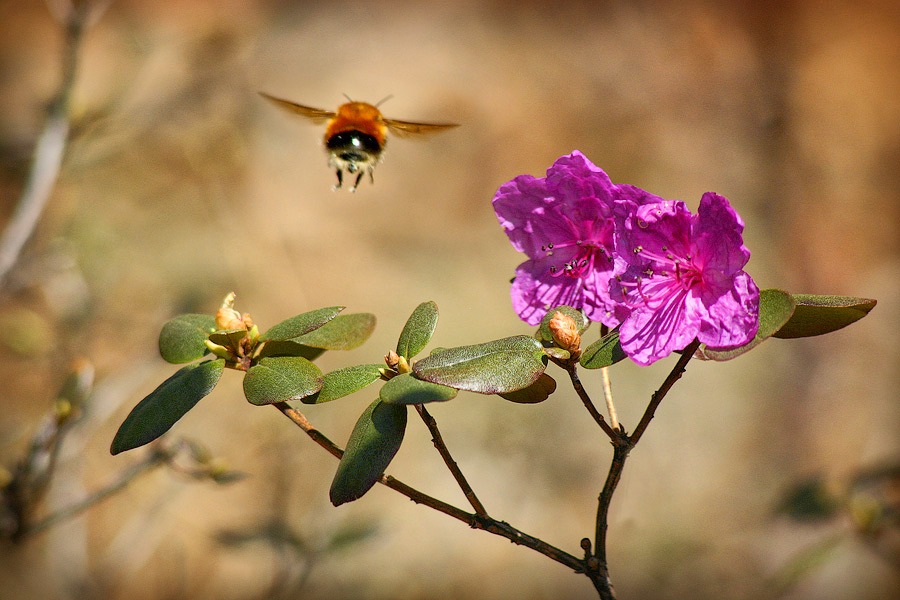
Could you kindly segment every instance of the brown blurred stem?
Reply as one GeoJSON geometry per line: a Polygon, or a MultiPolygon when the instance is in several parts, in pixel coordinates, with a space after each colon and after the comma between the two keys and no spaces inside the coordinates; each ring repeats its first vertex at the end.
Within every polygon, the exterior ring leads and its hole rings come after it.
{"type": "Polygon", "coordinates": [[[478,516],[483,517],[488,517],[487,513],[483,505],[477,497],[455,461],[450,454],[439,431],[436,421],[424,407],[422,404],[415,404],[415,408],[422,419],[428,428],[432,436],[432,441],[435,447],[441,455],[445,463],[478,516]]]}
{"type": "Polygon", "coordinates": [[[180,445],[166,446],[158,444],[151,448],[143,460],[125,469],[117,479],[105,487],[92,493],[81,500],[63,508],[33,523],[23,523],[21,528],[16,532],[14,539],[17,541],[45,530],[61,522],[74,517],[120,491],[130,484],[141,475],[155,468],[171,462],[180,449],[180,445]]]}
{"type": "MultiPolygon", "coordinates": [[[[499,521],[488,516],[470,513],[423,493],[388,475],[384,475],[379,482],[407,497],[415,503],[427,506],[463,522],[475,529],[480,529],[505,538],[515,544],[525,546],[542,554],[578,573],[586,573],[585,561],[521,531],[502,521],[499,521]]],[[[343,455],[343,450],[313,426],[304,415],[283,401],[273,405],[312,438],[317,443],[338,459],[343,455]]]]}
{"type": "Polygon", "coordinates": [[[60,84],[56,93],[49,103],[46,122],[35,147],[33,160],[17,205],[0,238],[0,286],[5,281],[9,272],[16,262],[25,244],[33,232],[58,178],[70,126],[69,119],[69,106],[76,75],[78,53],[85,29],[97,19],[105,6],[96,6],[84,1],[77,8],[68,2],[59,16],[65,31],[65,41],[60,84]]]}

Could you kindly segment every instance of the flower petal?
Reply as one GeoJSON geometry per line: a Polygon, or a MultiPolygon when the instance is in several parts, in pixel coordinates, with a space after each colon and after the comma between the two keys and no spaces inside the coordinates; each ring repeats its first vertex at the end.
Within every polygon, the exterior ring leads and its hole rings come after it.
{"type": "Polygon", "coordinates": [[[519,264],[511,289],[511,295],[513,307],[518,316],[530,325],[538,325],[549,309],[563,304],[574,307],[582,307],[584,303],[584,288],[581,278],[574,278],[563,276],[552,276],[543,261],[532,261],[519,264]]]}
{"type": "Polygon", "coordinates": [[[620,342],[625,353],[637,363],[646,366],[670,354],[687,346],[697,335],[701,324],[687,315],[683,293],[669,294],[666,302],[655,305],[640,305],[631,312],[620,327],[620,342]]]}
{"type": "Polygon", "coordinates": [[[747,273],[742,271],[734,276],[732,285],[728,291],[715,297],[703,297],[702,292],[699,298],[691,299],[689,311],[694,312],[699,319],[700,325],[698,337],[701,342],[715,348],[724,348],[740,346],[752,340],[758,330],[759,322],[759,289],[747,273]]]}
{"type": "Polygon", "coordinates": [[[709,191],[703,195],[697,214],[692,224],[692,236],[698,262],[704,266],[704,270],[714,270],[730,276],[741,270],[750,258],[750,252],[743,244],[742,234],[744,223],[740,216],[730,205],[729,201],[724,197],[709,191]]]}

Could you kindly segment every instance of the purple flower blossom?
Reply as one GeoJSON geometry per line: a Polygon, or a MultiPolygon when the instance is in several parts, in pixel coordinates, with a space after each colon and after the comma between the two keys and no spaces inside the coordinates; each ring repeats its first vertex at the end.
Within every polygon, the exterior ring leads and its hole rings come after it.
{"type": "Polygon", "coordinates": [[[696,338],[712,347],[735,347],[751,341],[758,328],[759,290],[748,274],[742,270],[751,255],[742,240],[743,222],[724,197],[709,192],[702,197],[697,215],[692,215],[683,202],[667,201],[640,206],[624,220],[616,250],[628,266],[613,285],[613,296],[631,310],[620,327],[620,342],[624,351],[638,364],[647,365],[685,347],[696,338]]]}
{"type": "Polygon", "coordinates": [[[615,266],[614,260],[616,217],[621,221],[627,209],[639,202],[662,200],[634,187],[613,185],[606,173],[594,165],[579,150],[556,160],[543,178],[521,175],[501,186],[493,199],[493,206],[500,222],[515,249],[526,254],[530,259],[518,266],[511,291],[513,308],[522,319],[531,325],[537,325],[549,309],[564,304],[584,311],[589,319],[614,327],[627,313],[626,306],[612,302],[608,293],[615,266]]]}

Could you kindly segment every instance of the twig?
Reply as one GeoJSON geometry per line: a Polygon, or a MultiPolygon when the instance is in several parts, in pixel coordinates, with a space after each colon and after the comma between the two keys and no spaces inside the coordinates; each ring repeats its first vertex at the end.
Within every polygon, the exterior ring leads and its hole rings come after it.
{"type": "Polygon", "coordinates": [[[127,468],[117,480],[105,487],[72,504],[57,511],[32,524],[26,524],[22,530],[17,533],[17,539],[36,534],[70,518],[74,517],[120,491],[142,474],[157,467],[170,462],[179,449],[178,445],[171,447],[157,446],[150,450],[144,460],[127,468]]]}
{"type": "MultiPolygon", "coordinates": [[[[402,494],[417,504],[422,504],[464,522],[474,529],[480,529],[505,538],[518,545],[525,546],[542,554],[578,573],[586,573],[585,561],[519,530],[505,522],[488,517],[470,513],[423,493],[389,475],[385,475],[379,480],[382,484],[402,494]]],[[[338,459],[343,455],[343,450],[314,427],[301,413],[284,402],[280,402],[273,405],[312,438],[317,443],[338,459]]]]}
{"type": "Polygon", "coordinates": [[[432,436],[432,441],[450,471],[477,515],[481,517],[487,517],[488,515],[483,505],[477,497],[455,461],[450,454],[439,431],[436,421],[424,407],[422,404],[415,404],[415,408],[418,413],[428,428],[432,436]]]}
{"type": "Polygon", "coordinates": [[[603,586],[597,588],[602,599],[615,599],[615,592],[609,579],[606,551],[606,538],[608,527],[608,514],[614,492],[620,480],[626,460],[631,450],[637,443],[652,419],[659,404],[674,384],[683,374],[686,366],[699,346],[699,341],[695,340],[683,351],[681,356],[659,389],[651,395],[651,399],[640,421],[633,434],[628,436],[620,432],[623,444],[614,444],[613,459],[604,486],[599,495],[595,531],[594,554],[587,562],[587,567],[595,572],[592,580],[596,585],[599,581],[603,586]]]}
{"type": "Polygon", "coordinates": [[[33,161],[20,198],[0,241],[0,285],[2,285],[36,226],[58,177],[70,127],[68,111],[76,74],[78,53],[85,28],[94,22],[105,6],[95,11],[89,2],[78,8],[69,5],[60,18],[65,29],[65,47],[62,64],[62,75],[59,89],[49,104],[46,123],[35,147],[33,161]]]}
{"type": "Polygon", "coordinates": [[[652,395],[651,400],[646,409],[639,423],[629,438],[629,444],[632,448],[636,445],[649,423],[652,419],[659,404],[674,384],[674,383],[680,379],[684,372],[687,364],[691,359],[699,346],[700,342],[696,339],[684,349],[679,359],[659,389],[652,395]]]}
{"type": "Polygon", "coordinates": [[[613,445],[622,445],[626,440],[621,432],[612,428],[599,412],[585,389],[578,376],[576,364],[550,357],[550,360],[562,368],[568,373],[574,388],[576,392],[591,416],[612,441],[613,445]]]}
{"type": "Polygon", "coordinates": [[[620,426],[618,421],[617,414],[613,401],[610,379],[607,366],[600,369],[601,370],[603,389],[609,415],[611,428],[615,430],[620,430],[620,426]]]}

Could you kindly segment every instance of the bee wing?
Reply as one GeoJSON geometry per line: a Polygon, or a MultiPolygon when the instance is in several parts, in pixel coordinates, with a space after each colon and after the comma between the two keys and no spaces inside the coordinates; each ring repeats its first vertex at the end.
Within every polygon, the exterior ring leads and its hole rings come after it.
{"type": "Polygon", "coordinates": [[[432,133],[459,126],[459,124],[453,123],[422,123],[384,118],[383,121],[392,133],[400,137],[416,134],[423,134],[432,133]]]}
{"type": "Polygon", "coordinates": [[[321,123],[335,116],[336,112],[311,107],[299,104],[286,100],[275,97],[263,92],[259,92],[260,95],[275,105],[286,111],[303,116],[317,123],[321,123]]]}

